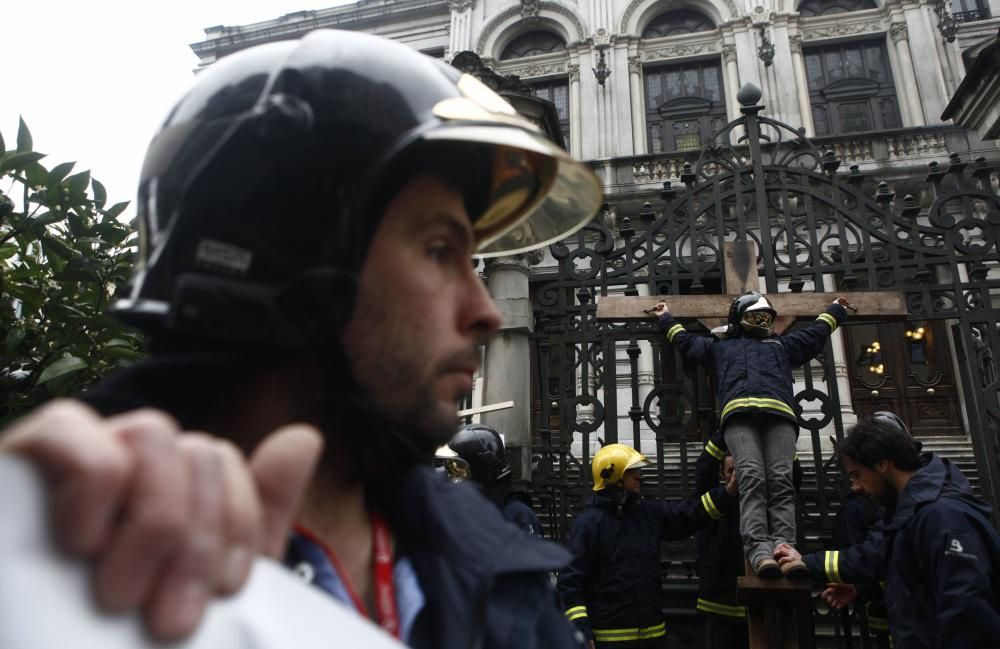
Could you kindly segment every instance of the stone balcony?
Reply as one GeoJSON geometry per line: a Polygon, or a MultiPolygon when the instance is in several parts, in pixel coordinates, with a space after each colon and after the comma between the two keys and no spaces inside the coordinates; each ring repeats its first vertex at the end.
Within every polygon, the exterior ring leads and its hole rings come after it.
{"type": "MultiPolygon", "coordinates": [[[[831,150],[841,162],[844,170],[851,165],[857,165],[862,172],[872,172],[893,175],[910,170],[924,169],[931,161],[945,162],[950,154],[956,153],[968,160],[983,156],[992,161],[998,159],[998,142],[992,141],[983,142],[967,130],[949,125],[931,127],[909,128],[877,132],[812,138],[812,142],[821,154],[831,150]]],[[[594,161],[590,163],[600,176],[610,193],[644,193],[666,181],[680,182],[685,162],[695,164],[701,151],[690,151],[618,158],[605,161],[594,161]]]]}

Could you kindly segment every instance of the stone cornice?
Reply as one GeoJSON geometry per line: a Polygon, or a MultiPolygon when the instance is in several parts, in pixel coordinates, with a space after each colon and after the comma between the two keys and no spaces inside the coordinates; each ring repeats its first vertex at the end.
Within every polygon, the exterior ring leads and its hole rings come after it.
{"type": "MultiPolygon", "coordinates": [[[[638,9],[644,5],[648,5],[653,4],[648,0],[632,0],[623,12],[618,31],[619,34],[631,34],[628,28],[630,22],[633,15],[638,9]]],[[[739,17],[740,12],[734,0],[723,0],[730,12],[730,19],[735,19],[739,17]]]]}
{"type": "MultiPolygon", "coordinates": [[[[518,3],[505,9],[492,17],[482,29],[475,51],[481,55],[489,55],[483,51],[487,43],[497,30],[507,21],[514,17],[522,15],[522,4],[518,3]]],[[[541,1],[537,3],[539,11],[538,18],[544,18],[544,13],[548,12],[561,16],[570,22],[574,29],[575,33],[570,35],[572,40],[581,41],[586,39],[586,32],[580,19],[572,10],[554,2],[541,1]]]]}

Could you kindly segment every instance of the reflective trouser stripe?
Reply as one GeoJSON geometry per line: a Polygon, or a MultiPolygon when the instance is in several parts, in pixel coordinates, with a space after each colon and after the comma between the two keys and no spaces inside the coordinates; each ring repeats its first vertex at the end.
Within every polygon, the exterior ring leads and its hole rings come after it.
{"type": "Polygon", "coordinates": [[[831,328],[831,332],[836,330],[838,326],[837,321],[833,316],[827,313],[821,313],[816,319],[824,322],[831,328]]]}
{"type": "Polygon", "coordinates": [[[666,336],[668,340],[672,343],[675,336],[680,332],[684,330],[684,327],[679,323],[674,325],[667,331],[666,336]]]}
{"type": "Polygon", "coordinates": [[[710,440],[705,446],[705,450],[713,457],[717,460],[721,461],[725,458],[725,453],[716,445],[710,440]]]}
{"type": "Polygon", "coordinates": [[[621,642],[655,638],[665,636],[665,622],[654,626],[642,628],[608,629],[593,629],[593,634],[595,639],[601,642],[621,642]]]}
{"type": "Polygon", "coordinates": [[[722,513],[717,508],[708,492],[701,495],[701,502],[703,506],[710,518],[717,520],[722,517],[722,513]]]}
{"type": "Polygon", "coordinates": [[[566,617],[571,621],[584,617],[587,617],[588,615],[586,607],[581,605],[569,608],[565,612],[566,617]]]}
{"type": "Polygon", "coordinates": [[[698,598],[696,608],[701,611],[714,614],[732,617],[745,618],[746,614],[746,610],[744,606],[730,605],[720,603],[700,598],[698,598]]]}
{"type": "Polygon", "coordinates": [[[825,572],[829,581],[836,583],[843,583],[839,570],[839,551],[825,551],[824,564],[825,572]]]}
{"type": "Polygon", "coordinates": [[[760,397],[747,397],[730,400],[723,408],[721,415],[724,418],[732,411],[738,408],[768,408],[784,412],[794,417],[796,416],[794,410],[783,401],[776,399],[760,397]]]}

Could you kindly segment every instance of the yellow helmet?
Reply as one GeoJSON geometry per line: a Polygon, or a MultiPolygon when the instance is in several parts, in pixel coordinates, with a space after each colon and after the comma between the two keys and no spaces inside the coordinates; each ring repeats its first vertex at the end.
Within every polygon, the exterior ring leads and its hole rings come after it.
{"type": "Polygon", "coordinates": [[[622,444],[610,444],[599,449],[592,460],[593,491],[600,491],[609,486],[617,486],[622,480],[627,470],[640,467],[649,464],[649,460],[641,453],[633,448],[622,444]]]}

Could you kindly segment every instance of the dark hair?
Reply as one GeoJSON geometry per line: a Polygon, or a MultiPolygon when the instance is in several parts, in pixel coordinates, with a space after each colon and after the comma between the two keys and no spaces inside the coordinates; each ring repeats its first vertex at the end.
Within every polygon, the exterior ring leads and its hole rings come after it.
{"type": "Polygon", "coordinates": [[[856,463],[872,469],[881,461],[892,460],[898,469],[906,471],[915,471],[920,468],[920,447],[907,432],[897,427],[887,425],[877,420],[866,419],[861,421],[852,428],[849,434],[839,447],[838,452],[842,461],[845,457],[856,463]]]}

